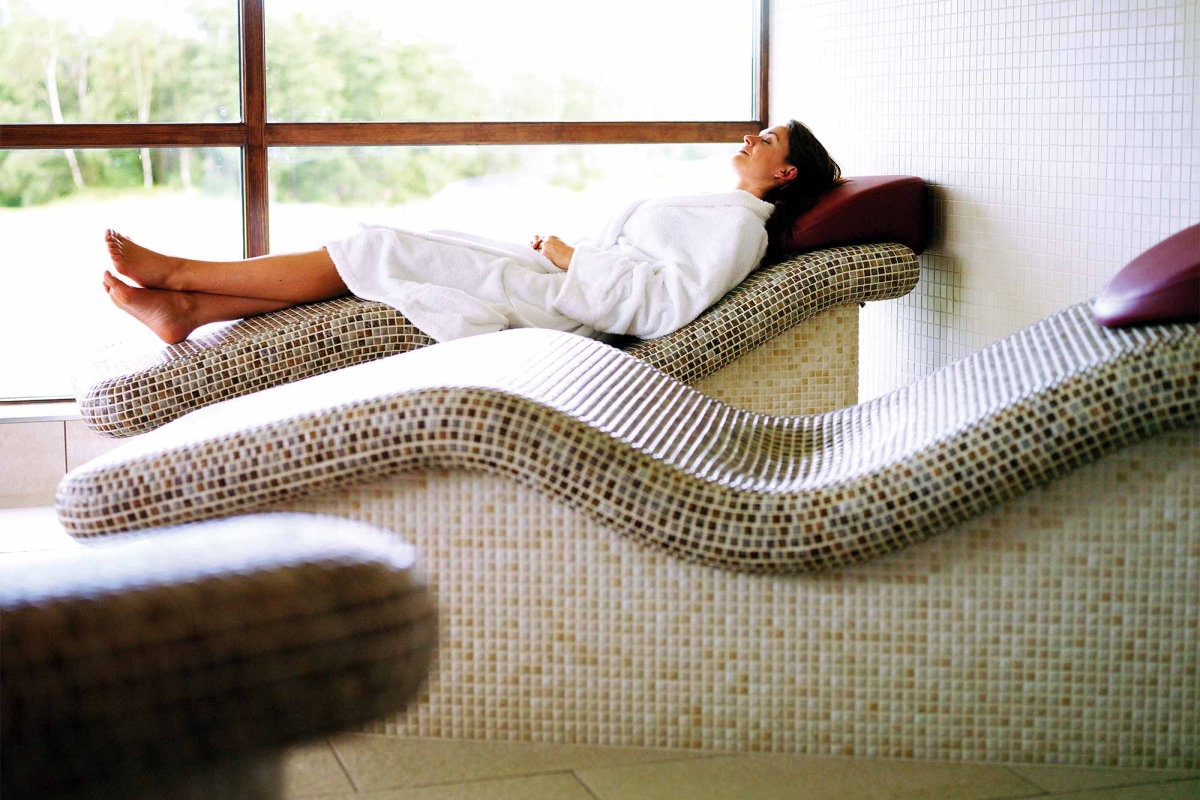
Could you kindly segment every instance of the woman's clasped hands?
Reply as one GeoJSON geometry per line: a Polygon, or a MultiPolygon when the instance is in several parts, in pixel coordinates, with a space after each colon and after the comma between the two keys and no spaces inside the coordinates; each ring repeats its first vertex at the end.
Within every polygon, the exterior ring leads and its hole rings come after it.
{"type": "Polygon", "coordinates": [[[555,266],[564,271],[568,269],[575,249],[555,236],[549,236],[544,238],[536,234],[529,246],[546,256],[555,266]]]}

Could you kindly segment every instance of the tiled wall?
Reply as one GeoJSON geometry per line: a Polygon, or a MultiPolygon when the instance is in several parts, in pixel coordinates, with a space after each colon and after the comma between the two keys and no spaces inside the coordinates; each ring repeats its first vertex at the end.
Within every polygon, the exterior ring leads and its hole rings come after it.
{"type": "Polygon", "coordinates": [[[48,506],[53,504],[55,486],[65,473],[120,444],[120,440],[105,439],[86,428],[82,420],[0,422],[0,508],[48,506]]]}
{"type": "Polygon", "coordinates": [[[860,399],[870,398],[922,376],[1056,310],[1095,296],[1128,259],[1165,237],[1200,220],[1200,79],[1200,3],[1182,0],[772,0],[770,104],[774,123],[794,116],[810,125],[849,174],[914,174],[931,183],[935,226],[917,290],[900,300],[868,305],[861,318],[860,399]]]}

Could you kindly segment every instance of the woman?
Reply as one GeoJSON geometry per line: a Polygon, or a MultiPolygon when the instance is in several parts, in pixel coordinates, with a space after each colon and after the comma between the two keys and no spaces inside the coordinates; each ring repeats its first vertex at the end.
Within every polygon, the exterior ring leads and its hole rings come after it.
{"type": "Polygon", "coordinates": [[[591,335],[598,332],[654,338],[681,328],[747,276],[768,253],[768,227],[774,247],[790,222],[840,181],[840,168],[807,128],[795,120],[744,138],[744,146],[732,159],[737,185],[729,192],[633,203],[609,223],[599,237],[570,246],[555,236],[536,236],[528,247],[450,232],[419,233],[375,226],[318,250],[227,262],[204,262],[158,254],[109,229],[105,236],[114,269],[136,287],[105,271],[104,286],[113,302],[142,322],[167,343],[180,342],[200,325],[268,313],[299,304],[352,294],[391,305],[437,342],[512,327],[544,327],[591,335]]]}

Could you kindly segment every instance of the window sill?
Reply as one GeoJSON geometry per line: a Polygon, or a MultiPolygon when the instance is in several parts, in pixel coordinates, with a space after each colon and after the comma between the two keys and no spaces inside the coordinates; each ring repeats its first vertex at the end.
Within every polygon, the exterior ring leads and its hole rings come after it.
{"type": "Polygon", "coordinates": [[[75,401],[57,401],[55,402],[39,402],[0,404],[0,424],[11,423],[24,423],[54,421],[70,421],[82,419],[75,401]]]}

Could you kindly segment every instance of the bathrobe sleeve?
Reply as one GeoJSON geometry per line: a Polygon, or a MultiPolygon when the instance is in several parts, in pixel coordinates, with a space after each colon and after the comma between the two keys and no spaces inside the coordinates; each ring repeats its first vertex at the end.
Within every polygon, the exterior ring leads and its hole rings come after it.
{"type": "Polygon", "coordinates": [[[646,202],[626,211],[611,227],[603,242],[577,244],[565,281],[554,301],[557,311],[604,332],[648,338],[663,336],[685,326],[747,276],[760,262],[767,248],[765,222],[773,207],[743,191],[732,195],[701,196],[701,203],[688,198],[646,202]]]}

